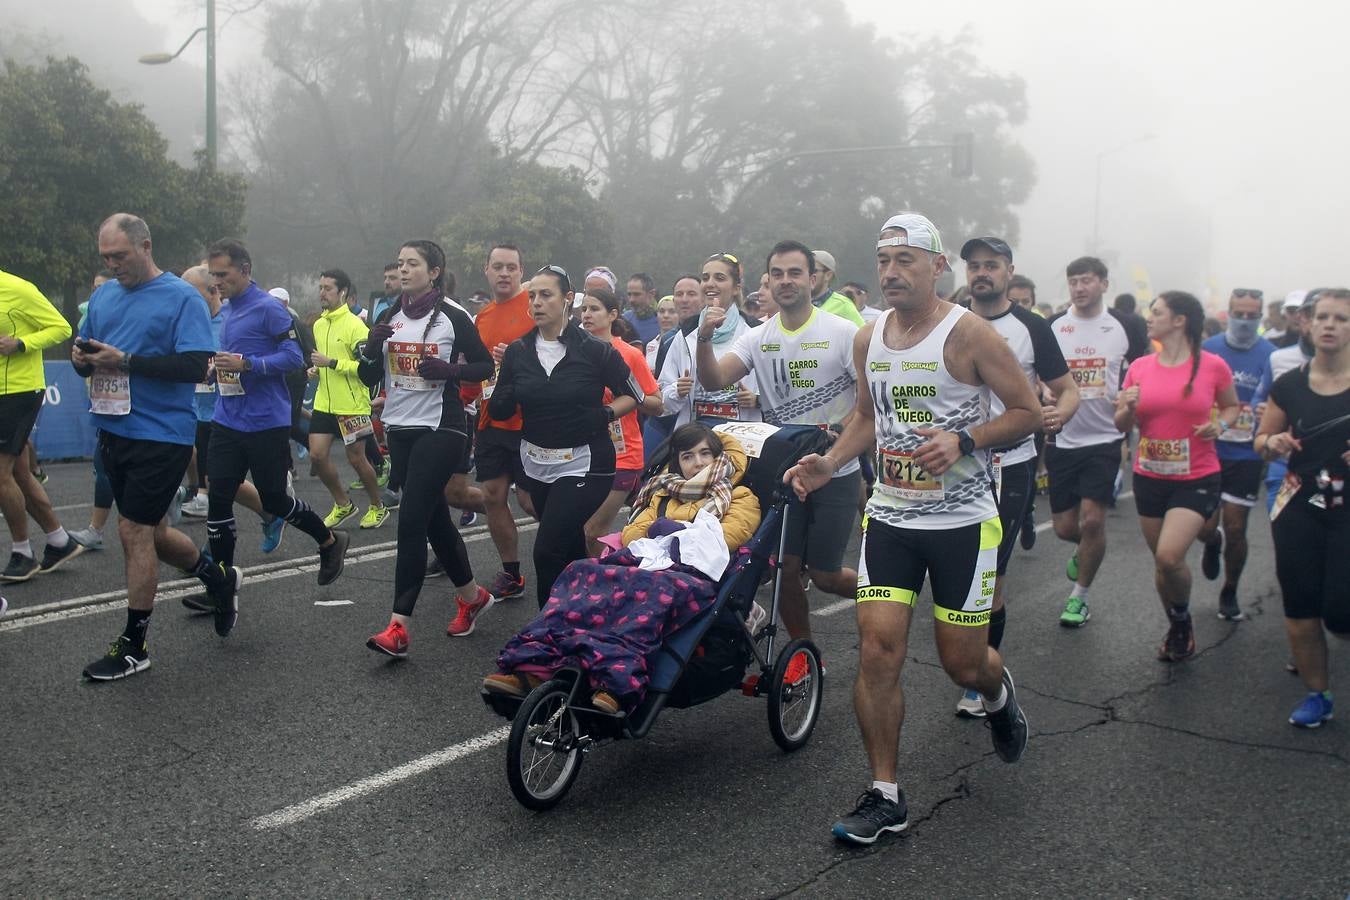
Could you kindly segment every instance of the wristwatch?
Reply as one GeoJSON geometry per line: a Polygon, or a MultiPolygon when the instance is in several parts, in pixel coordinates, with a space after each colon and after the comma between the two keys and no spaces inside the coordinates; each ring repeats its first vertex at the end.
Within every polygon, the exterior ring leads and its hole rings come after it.
{"type": "Polygon", "coordinates": [[[973,453],[975,449],[975,442],[968,431],[964,430],[958,433],[958,448],[961,455],[969,455],[973,453]]]}
{"type": "Polygon", "coordinates": [[[618,418],[613,407],[609,405],[605,405],[604,408],[607,416],[607,420],[612,423],[618,418]]]}

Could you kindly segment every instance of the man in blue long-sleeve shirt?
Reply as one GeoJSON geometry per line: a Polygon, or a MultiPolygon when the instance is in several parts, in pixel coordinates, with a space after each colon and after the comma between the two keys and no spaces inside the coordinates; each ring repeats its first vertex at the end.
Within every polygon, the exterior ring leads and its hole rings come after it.
{"type": "Polygon", "coordinates": [[[213,359],[218,399],[212,425],[207,477],[209,485],[207,531],[213,560],[222,565],[235,584],[231,615],[216,618],[217,633],[227,634],[237,618],[237,589],[243,578],[233,566],[235,543],[234,498],[246,474],[251,474],[265,511],[299,528],[317,541],[320,556],[319,585],[330,584],[341,574],[349,537],[345,532],[330,530],[308,505],[287,493],[291,404],[285,374],[306,366],[292,319],[284,307],[252,281],[252,259],[242,242],[222,239],[208,250],[208,270],[222,297],[230,300],[230,312],[221,331],[221,350],[213,359]]]}

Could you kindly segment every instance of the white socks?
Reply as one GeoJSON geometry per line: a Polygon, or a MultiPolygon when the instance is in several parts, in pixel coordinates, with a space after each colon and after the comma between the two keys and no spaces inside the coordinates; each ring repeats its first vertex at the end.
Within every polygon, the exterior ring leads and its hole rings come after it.
{"type": "Polygon", "coordinates": [[[54,531],[46,534],[48,545],[58,548],[64,548],[69,543],[70,538],[63,526],[58,525],[58,528],[54,531]]]}
{"type": "Polygon", "coordinates": [[[1075,582],[1071,591],[1070,599],[1077,598],[1086,603],[1088,598],[1089,588],[1081,586],[1075,582]]]}
{"type": "Polygon", "coordinates": [[[981,699],[982,705],[986,713],[995,713],[1003,709],[1006,705],[1008,698],[1006,683],[1000,685],[1000,690],[998,698],[992,702],[982,697],[981,699]]]}
{"type": "Polygon", "coordinates": [[[873,781],[872,788],[880,791],[890,802],[898,804],[899,795],[898,788],[898,783],[893,782],[889,783],[877,781],[873,781]]]}
{"type": "Polygon", "coordinates": [[[25,540],[23,541],[16,541],[12,543],[12,551],[30,559],[34,558],[30,541],[25,540]]]}

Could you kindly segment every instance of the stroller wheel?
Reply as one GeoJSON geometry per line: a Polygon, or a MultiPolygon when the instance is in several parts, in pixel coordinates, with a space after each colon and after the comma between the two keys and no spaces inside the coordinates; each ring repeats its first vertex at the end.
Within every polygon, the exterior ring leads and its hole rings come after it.
{"type": "Polygon", "coordinates": [[[567,705],[570,689],[565,683],[554,680],[540,685],[526,697],[514,718],[507,751],[507,776],[513,795],[525,807],[538,811],[550,809],[564,797],[578,774],[582,761],[581,736],[577,718],[567,705]]]}
{"type": "Polygon", "coordinates": [[[823,679],[819,652],[813,642],[802,638],[789,643],[777,657],[767,692],[769,725],[772,736],[778,745],[788,752],[799,749],[807,743],[818,720],[823,698],[823,679]]]}

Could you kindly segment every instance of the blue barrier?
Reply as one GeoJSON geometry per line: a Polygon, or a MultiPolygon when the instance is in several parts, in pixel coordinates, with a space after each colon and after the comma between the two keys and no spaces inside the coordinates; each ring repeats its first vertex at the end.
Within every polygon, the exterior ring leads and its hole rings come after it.
{"type": "Polygon", "coordinates": [[[95,448],[96,432],[89,414],[90,405],[85,381],[76,373],[70,363],[48,361],[44,363],[47,385],[45,402],[39,414],[33,438],[40,460],[91,458],[95,448]]]}

